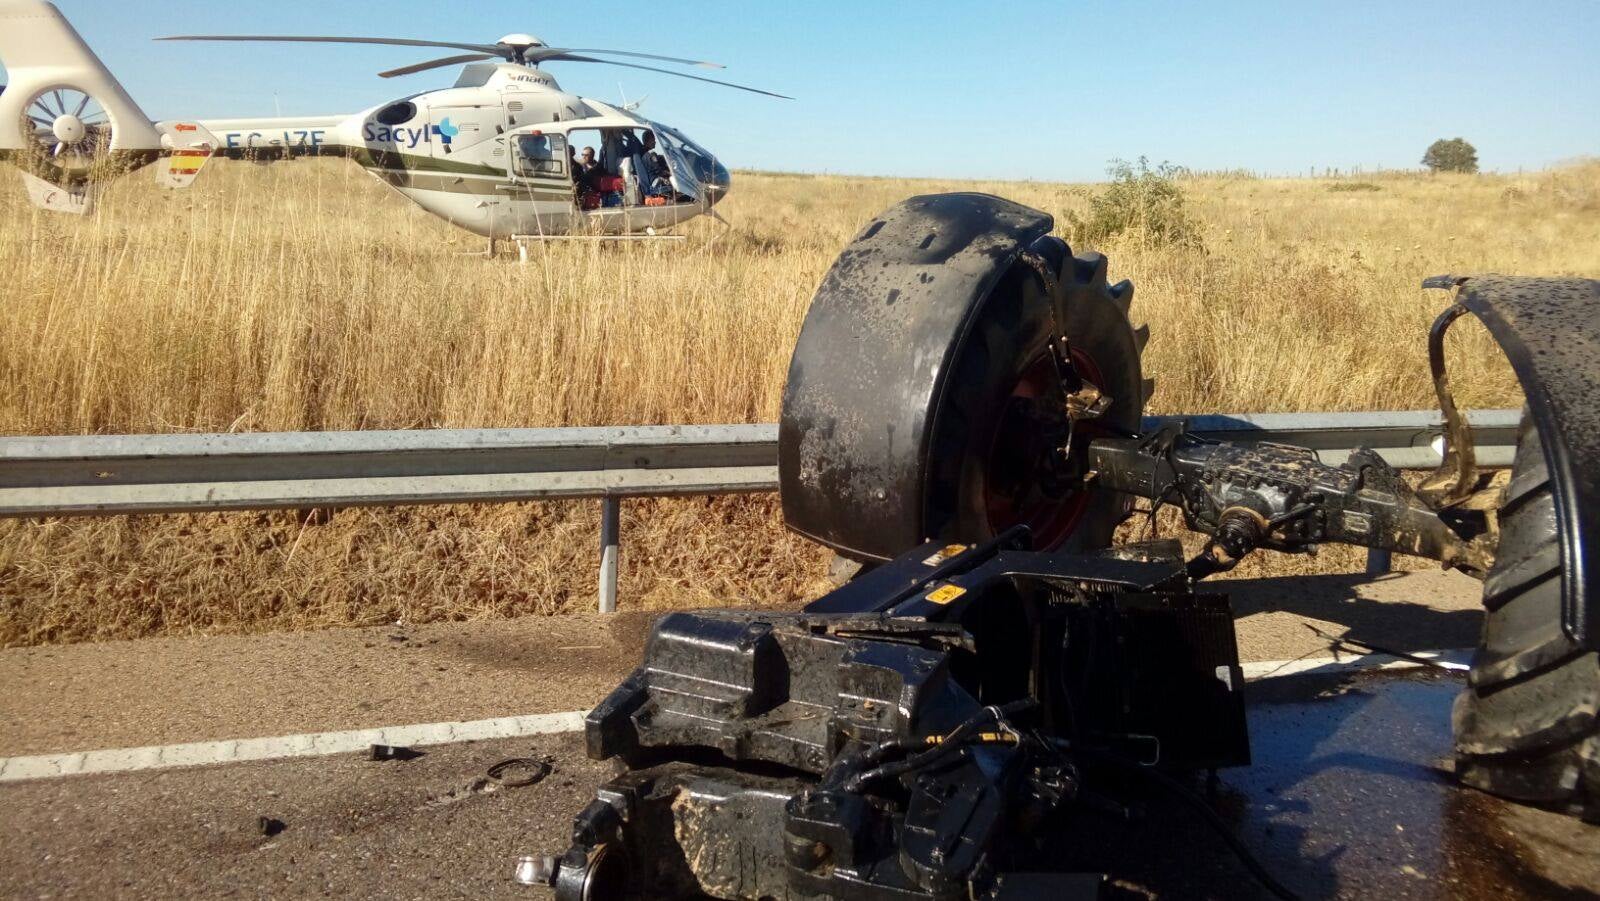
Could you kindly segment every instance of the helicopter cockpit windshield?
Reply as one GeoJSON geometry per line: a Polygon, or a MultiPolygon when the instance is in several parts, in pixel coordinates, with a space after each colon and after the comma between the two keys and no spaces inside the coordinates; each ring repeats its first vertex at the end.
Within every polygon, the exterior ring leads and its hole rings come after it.
{"type": "Polygon", "coordinates": [[[691,140],[679,130],[659,123],[651,122],[651,127],[660,139],[658,144],[674,171],[674,182],[681,178],[704,188],[713,198],[730,185],[731,179],[728,170],[719,163],[711,153],[691,140]]]}

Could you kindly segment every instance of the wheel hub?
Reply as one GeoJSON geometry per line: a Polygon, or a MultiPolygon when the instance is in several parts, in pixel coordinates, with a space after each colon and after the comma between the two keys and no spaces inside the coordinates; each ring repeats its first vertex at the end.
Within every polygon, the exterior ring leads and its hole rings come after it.
{"type": "MultiPolygon", "coordinates": [[[[1036,548],[1054,548],[1071,535],[1086,512],[1089,494],[1082,489],[1082,464],[1089,439],[1104,431],[1089,419],[1069,425],[1067,403],[1052,356],[1048,350],[1041,353],[1022,370],[1005,402],[1005,411],[992,438],[984,470],[984,505],[991,528],[997,533],[1020,523],[1031,527],[1036,548]]],[[[1088,355],[1074,347],[1071,360],[1079,376],[1090,384],[1101,384],[1101,369],[1088,355]]]]}

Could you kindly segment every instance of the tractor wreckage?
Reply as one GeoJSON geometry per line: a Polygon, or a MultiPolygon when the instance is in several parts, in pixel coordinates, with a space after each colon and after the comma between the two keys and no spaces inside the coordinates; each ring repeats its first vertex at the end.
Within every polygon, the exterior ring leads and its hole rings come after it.
{"type": "MultiPolygon", "coordinates": [[[[1129,325],[1130,282],[1108,285],[1104,256],[1072,253],[1044,213],[984,194],[913,197],[879,216],[844,250],[816,292],[795,350],[781,407],[780,482],[786,524],[864,566],[855,577],[795,614],[726,610],[668,613],[656,623],[641,665],[586,717],[586,753],[623,766],[576,818],[572,847],[534,868],[561,901],[654,898],[1030,899],[1103,897],[1105,874],[1054,871],[1034,853],[1041,836],[1095,828],[1095,818],[1124,812],[1118,788],[1143,780],[1205,807],[1174,775],[1250,763],[1241,676],[1228,597],[1195,586],[1257,548],[1299,552],[1332,541],[1425,556],[1483,579],[1487,620],[1466,688],[1455,705],[1456,776],[1468,786],[1593,818],[1600,814],[1600,602],[1586,584],[1600,565],[1600,281],[1491,277],[1430,279],[1455,297],[1429,333],[1430,359],[1447,430],[1443,464],[1416,490],[1374,453],[1362,449],[1334,467],[1302,447],[1205,442],[1176,425],[1140,432],[1150,385],[1139,366],[1147,330],[1129,325]],[[1493,488],[1475,466],[1470,434],[1452,399],[1443,361],[1444,331],[1464,312],[1477,314],[1506,353],[1527,397],[1510,483],[1493,488]],[[1112,532],[1138,498],[1179,507],[1189,528],[1211,536],[1203,552],[1187,560],[1175,539],[1111,547],[1112,532]]],[[[1289,894],[1227,837],[1269,892],[1289,894]]]]}

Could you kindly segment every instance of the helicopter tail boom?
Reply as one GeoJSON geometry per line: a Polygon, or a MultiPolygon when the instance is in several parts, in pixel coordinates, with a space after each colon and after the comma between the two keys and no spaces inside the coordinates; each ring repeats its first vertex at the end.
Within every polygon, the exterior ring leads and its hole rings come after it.
{"type": "Polygon", "coordinates": [[[340,136],[338,126],[349,117],[342,115],[324,116],[265,117],[204,120],[200,123],[216,136],[216,154],[231,159],[269,160],[324,155],[346,155],[348,147],[340,136]]]}

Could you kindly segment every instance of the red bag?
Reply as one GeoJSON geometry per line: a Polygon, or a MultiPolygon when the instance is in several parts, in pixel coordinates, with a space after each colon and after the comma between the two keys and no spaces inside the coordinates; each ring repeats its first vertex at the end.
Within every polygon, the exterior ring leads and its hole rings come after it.
{"type": "Polygon", "coordinates": [[[623,178],[619,176],[606,175],[600,177],[596,180],[597,186],[601,192],[622,191],[625,189],[625,182],[623,178]]]}
{"type": "Polygon", "coordinates": [[[601,203],[601,199],[599,193],[589,192],[585,192],[580,195],[580,208],[584,210],[591,210],[599,208],[601,203]]]}
{"type": "Polygon", "coordinates": [[[644,198],[644,205],[649,206],[664,206],[668,204],[667,198],[662,196],[652,195],[644,198]]]}

